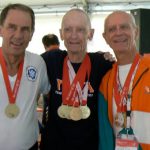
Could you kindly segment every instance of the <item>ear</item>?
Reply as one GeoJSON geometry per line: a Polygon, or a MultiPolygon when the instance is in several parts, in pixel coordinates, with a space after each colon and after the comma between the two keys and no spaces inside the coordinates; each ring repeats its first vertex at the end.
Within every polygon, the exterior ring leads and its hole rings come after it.
{"type": "Polygon", "coordinates": [[[62,31],[63,33],[62,29],[59,29],[60,37],[63,42],[64,37],[63,39],[63,35],[62,31]]]}
{"type": "Polygon", "coordinates": [[[90,29],[90,32],[88,38],[90,40],[94,39],[93,38],[95,29],[94,31],[94,29],[90,29]]]}
{"type": "Polygon", "coordinates": [[[0,38],[2,35],[2,26],[0,26],[0,38]]]}
{"type": "Polygon", "coordinates": [[[31,42],[34,32],[34,30],[31,34],[30,39],[31,42]]]}
{"type": "Polygon", "coordinates": [[[102,34],[102,35],[108,45],[108,42],[107,37],[105,32],[103,33],[102,34]]]}
{"type": "Polygon", "coordinates": [[[140,35],[140,34],[139,30],[140,32],[139,27],[136,27],[135,30],[135,40],[139,40],[138,39],[140,35]]]}

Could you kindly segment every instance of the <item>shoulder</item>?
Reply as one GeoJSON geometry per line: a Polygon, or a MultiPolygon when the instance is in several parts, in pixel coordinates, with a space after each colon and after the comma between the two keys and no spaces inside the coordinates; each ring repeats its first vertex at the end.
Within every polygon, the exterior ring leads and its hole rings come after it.
{"type": "Polygon", "coordinates": [[[39,63],[43,62],[44,64],[44,61],[40,55],[27,51],[26,51],[25,55],[25,59],[30,62],[37,62],[35,63],[39,62],[39,63]]]}
{"type": "Polygon", "coordinates": [[[38,71],[40,73],[41,72],[45,72],[46,70],[46,65],[43,59],[40,55],[26,51],[25,56],[24,62],[24,66],[26,69],[27,73],[31,75],[30,73],[32,72],[35,73],[38,71]]]}
{"type": "Polygon", "coordinates": [[[61,50],[57,49],[57,50],[48,51],[41,54],[41,55],[45,61],[46,60],[49,59],[54,60],[59,58],[64,57],[68,54],[67,53],[65,50],[61,50]]]}
{"type": "Polygon", "coordinates": [[[110,61],[105,59],[104,56],[104,52],[100,53],[101,52],[96,52],[94,53],[88,53],[92,64],[94,65],[98,65],[98,67],[105,68],[106,68],[106,70],[111,68],[113,63],[114,62],[110,62],[110,61]]]}
{"type": "Polygon", "coordinates": [[[89,52],[88,55],[89,55],[91,59],[99,58],[104,59],[104,53],[94,52],[89,52]]]}
{"type": "Polygon", "coordinates": [[[149,66],[150,68],[150,54],[144,54],[141,59],[141,63],[145,65],[145,66],[149,66]]]}
{"type": "Polygon", "coordinates": [[[105,59],[104,56],[105,53],[103,52],[95,52],[93,53],[89,53],[87,54],[91,57],[89,58],[94,61],[94,60],[102,63],[113,63],[111,62],[110,61],[105,59]]]}
{"type": "Polygon", "coordinates": [[[144,54],[142,58],[144,61],[150,61],[150,54],[144,54]]]}
{"type": "Polygon", "coordinates": [[[67,53],[66,51],[62,50],[56,50],[52,51],[48,51],[42,54],[41,55],[45,62],[47,66],[48,67],[52,69],[52,67],[57,68],[55,67],[60,65],[61,67],[63,64],[64,58],[66,57],[67,53]]]}

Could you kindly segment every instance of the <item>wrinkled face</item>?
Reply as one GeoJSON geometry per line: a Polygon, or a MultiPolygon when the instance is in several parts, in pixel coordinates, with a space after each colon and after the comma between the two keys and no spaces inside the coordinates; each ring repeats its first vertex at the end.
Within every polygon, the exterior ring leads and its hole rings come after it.
{"type": "Polygon", "coordinates": [[[104,37],[106,41],[109,45],[114,51],[116,53],[123,52],[127,53],[126,52],[132,51],[131,50],[136,48],[136,40],[138,32],[136,27],[132,24],[132,20],[129,16],[128,14],[124,13],[115,13],[111,15],[107,18],[105,25],[105,32],[103,33],[103,37],[104,37]]]}
{"type": "Polygon", "coordinates": [[[73,12],[69,12],[64,18],[62,23],[62,27],[60,31],[60,35],[62,40],[64,40],[64,44],[66,47],[68,51],[68,52],[73,53],[77,53],[88,50],[87,49],[87,43],[88,39],[91,40],[93,35],[93,30],[91,29],[90,28],[89,22],[88,22],[86,17],[85,14],[82,13],[77,11],[71,11],[73,12]]]}
{"type": "Polygon", "coordinates": [[[32,33],[31,25],[32,23],[30,15],[26,12],[19,10],[12,10],[14,9],[10,10],[9,11],[3,25],[1,26],[0,27],[0,34],[3,39],[2,48],[5,53],[12,55],[21,55],[25,50],[28,45],[28,44],[32,37],[33,31],[32,33]]]}

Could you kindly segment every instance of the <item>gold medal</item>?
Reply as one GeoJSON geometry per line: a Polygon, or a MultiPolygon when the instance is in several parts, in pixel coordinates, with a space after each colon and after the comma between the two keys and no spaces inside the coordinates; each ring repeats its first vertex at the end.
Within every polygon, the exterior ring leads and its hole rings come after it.
{"type": "Polygon", "coordinates": [[[67,105],[63,105],[63,104],[58,108],[57,112],[59,117],[62,118],[70,119],[70,115],[69,115],[71,108],[71,107],[67,105]]]}
{"type": "Polygon", "coordinates": [[[18,106],[15,104],[8,104],[6,108],[5,109],[5,113],[8,118],[15,118],[19,115],[20,111],[18,106]]]}
{"type": "Polygon", "coordinates": [[[82,112],[82,119],[87,119],[90,115],[91,112],[89,107],[87,105],[85,106],[80,106],[80,108],[82,112]]]}
{"type": "Polygon", "coordinates": [[[70,118],[75,121],[81,120],[82,118],[82,112],[80,108],[81,107],[73,107],[70,112],[70,118]]]}
{"type": "Polygon", "coordinates": [[[67,105],[63,105],[63,104],[58,108],[57,113],[60,118],[65,118],[65,114],[64,113],[65,107],[67,107],[67,105]]]}
{"type": "Polygon", "coordinates": [[[66,119],[71,119],[70,116],[70,112],[72,108],[72,106],[68,106],[68,104],[65,110],[64,109],[64,114],[66,119]]]}
{"type": "Polygon", "coordinates": [[[115,117],[115,123],[116,127],[119,127],[124,128],[126,124],[126,113],[125,113],[120,112],[116,114],[115,117]]]}

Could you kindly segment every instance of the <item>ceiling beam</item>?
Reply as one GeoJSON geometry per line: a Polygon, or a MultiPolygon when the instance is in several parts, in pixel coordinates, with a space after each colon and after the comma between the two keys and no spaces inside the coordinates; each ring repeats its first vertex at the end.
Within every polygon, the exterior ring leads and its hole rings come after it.
{"type": "Polygon", "coordinates": [[[84,11],[88,13],[89,11],[89,6],[87,0],[81,0],[82,2],[83,7],[84,11]]]}
{"type": "MultiPolygon", "coordinates": [[[[141,8],[150,9],[150,1],[134,2],[130,3],[132,2],[110,2],[105,3],[103,2],[99,3],[93,2],[87,2],[87,0],[82,0],[78,3],[76,3],[76,7],[84,9],[88,14],[106,12],[117,10],[124,10],[128,11],[132,9],[136,9],[141,8]]],[[[46,4],[42,5],[30,5],[30,6],[34,11],[37,14],[51,13],[52,14],[67,13],[65,12],[69,10],[74,6],[71,4],[59,4],[55,5],[46,4]]],[[[4,7],[5,6],[0,6],[0,12],[4,7]]]]}

